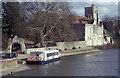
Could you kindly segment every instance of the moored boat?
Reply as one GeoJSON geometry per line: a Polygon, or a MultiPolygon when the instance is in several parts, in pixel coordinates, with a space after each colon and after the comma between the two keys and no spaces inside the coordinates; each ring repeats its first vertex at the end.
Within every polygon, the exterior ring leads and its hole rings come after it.
{"type": "Polygon", "coordinates": [[[26,64],[35,63],[41,63],[42,64],[50,62],[55,61],[60,59],[60,54],[59,50],[43,50],[45,51],[40,51],[30,52],[30,54],[26,61],[26,64]]]}

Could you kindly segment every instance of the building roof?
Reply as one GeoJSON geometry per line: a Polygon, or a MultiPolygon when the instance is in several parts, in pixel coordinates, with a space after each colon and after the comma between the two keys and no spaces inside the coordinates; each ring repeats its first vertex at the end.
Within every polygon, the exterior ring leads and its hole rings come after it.
{"type": "Polygon", "coordinates": [[[73,24],[93,24],[93,20],[94,21],[92,17],[88,16],[90,17],[78,16],[74,16],[73,14],[73,20],[74,20],[73,24]]]}
{"type": "Polygon", "coordinates": [[[79,22],[82,24],[88,24],[88,21],[82,20],[84,21],[79,22]]]}
{"type": "Polygon", "coordinates": [[[105,32],[104,36],[109,37],[113,38],[112,37],[112,34],[108,31],[105,29],[104,30],[104,34],[105,32]]]}
{"type": "Polygon", "coordinates": [[[83,16],[74,16],[74,20],[78,20],[85,19],[87,18],[83,16]]]}
{"type": "Polygon", "coordinates": [[[109,37],[111,37],[107,34],[104,34],[104,36],[109,37]]]}

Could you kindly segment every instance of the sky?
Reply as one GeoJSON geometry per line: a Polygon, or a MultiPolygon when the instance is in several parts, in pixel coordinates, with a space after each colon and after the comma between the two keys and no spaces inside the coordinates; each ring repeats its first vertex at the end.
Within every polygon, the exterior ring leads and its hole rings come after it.
{"type": "MultiPolygon", "coordinates": [[[[51,2],[57,2],[55,1],[60,2],[70,2],[72,7],[72,10],[79,16],[84,16],[85,11],[85,7],[89,7],[93,4],[97,7],[99,12],[99,17],[101,21],[102,19],[102,17],[106,15],[113,17],[114,16],[118,16],[118,1],[120,4],[120,1],[118,0],[17,0],[17,1],[28,2],[42,2],[46,1],[51,2]]],[[[5,1],[10,2],[14,2],[15,1],[16,2],[16,0],[2,0],[5,1]]],[[[119,14],[120,16],[120,11],[119,14]]],[[[120,5],[119,6],[120,8],[120,5]]]]}
{"type": "Polygon", "coordinates": [[[108,2],[71,2],[72,10],[77,14],[75,15],[82,16],[86,16],[84,15],[85,13],[85,7],[91,7],[92,3],[93,4],[97,7],[99,12],[99,17],[101,21],[102,19],[102,17],[106,15],[113,17],[114,16],[118,16],[118,2],[110,2],[106,1],[108,2]]]}

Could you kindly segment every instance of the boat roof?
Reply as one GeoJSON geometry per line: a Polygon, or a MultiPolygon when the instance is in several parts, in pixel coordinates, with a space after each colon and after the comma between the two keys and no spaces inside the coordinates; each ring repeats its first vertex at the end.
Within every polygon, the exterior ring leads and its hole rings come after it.
{"type": "Polygon", "coordinates": [[[40,51],[34,51],[31,53],[36,52],[40,53],[39,52],[47,53],[58,52],[60,51],[58,50],[42,50],[40,51]]]}

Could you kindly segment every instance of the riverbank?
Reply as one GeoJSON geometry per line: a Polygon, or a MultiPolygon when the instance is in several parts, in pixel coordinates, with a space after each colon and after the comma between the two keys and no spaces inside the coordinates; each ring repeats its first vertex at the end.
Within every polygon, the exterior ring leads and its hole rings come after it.
{"type": "Polygon", "coordinates": [[[7,76],[20,72],[25,71],[31,69],[29,67],[23,64],[18,64],[18,68],[11,70],[3,72],[2,71],[2,76],[7,76]]]}
{"type": "Polygon", "coordinates": [[[120,44],[119,46],[120,42],[112,44],[107,44],[99,46],[97,46],[94,48],[101,50],[105,50],[116,49],[120,48],[120,44]]]}
{"type": "MultiPolygon", "coordinates": [[[[82,50],[72,50],[62,51],[61,53],[61,57],[66,56],[74,55],[86,53],[89,53],[102,51],[103,50],[93,49],[86,49],[88,50],[84,49],[82,50]]],[[[2,76],[6,76],[14,74],[20,72],[32,69],[30,68],[24,63],[25,64],[18,64],[18,68],[16,69],[11,70],[4,72],[2,72],[2,76]]]]}
{"type": "Polygon", "coordinates": [[[86,53],[98,52],[103,50],[94,49],[90,49],[92,50],[81,50],[69,52],[61,52],[61,57],[66,56],[74,55],[86,53]]]}

